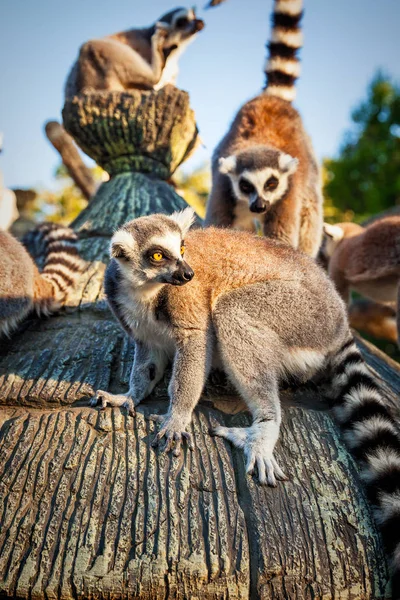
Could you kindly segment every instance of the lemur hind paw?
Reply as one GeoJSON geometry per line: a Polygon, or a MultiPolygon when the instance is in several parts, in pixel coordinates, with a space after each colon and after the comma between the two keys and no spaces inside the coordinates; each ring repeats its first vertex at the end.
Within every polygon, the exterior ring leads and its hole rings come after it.
{"type": "MultiPolygon", "coordinates": [[[[251,475],[257,466],[259,484],[266,485],[277,487],[277,480],[284,481],[289,479],[279,466],[273,455],[273,443],[265,437],[266,432],[261,432],[261,423],[248,428],[229,427],[218,426],[211,432],[215,436],[222,437],[228,440],[235,446],[244,450],[246,461],[246,472],[251,475]]],[[[272,425],[271,421],[268,425],[272,425]]]]}
{"type": "Polygon", "coordinates": [[[166,440],[164,445],[161,449],[162,452],[168,452],[172,450],[173,456],[180,456],[182,444],[183,444],[185,440],[190,450],[194,450],[194,446],[191,434],[184,430],[184,426],[179,420],[167,415],[151,414],[148,419],[161,424],[161,427],[158,433],[156,434],[152,443],[152,447],[160,447],[161,441],[165,436],[166,440]]]}

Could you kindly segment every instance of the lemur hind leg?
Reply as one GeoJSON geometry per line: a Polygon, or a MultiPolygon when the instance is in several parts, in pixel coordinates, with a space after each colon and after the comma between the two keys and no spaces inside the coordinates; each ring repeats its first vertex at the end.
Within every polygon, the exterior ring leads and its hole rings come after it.
{"type": "Polygon", "coordinates": [[[278,464],[273,453],[279,434],[281,418],[281,410],[278,389],[278,378],[274,364],[277,359],[276,334],[263,327],[257,327],[257,323],[237,304],[239,294],[231,293],[218,302],[213,318],[222,360],[227,374],[245,400],[253,419],[253,423],[249,428],[227,427],[216,427],[212,433],[225,438],[232,442],[235,446],[244,450],[246,461],[246,471],[251,474],[256,466],[260,483],[276,486],[277,480],[287,480],[286,476],[278,464]]]}
{"type": "Polygon", "coordinates": [[[154,388],[163,377],[168,360],[167,355],[163,352],[155,350],[151,350],[140,342],[135,342],[135,354],[130,379],[130,383],[128,392],[124,394],[112,394],[102,390],[98,390],[95,396],[90,402],[90,406],[95,406],[100,403],[102,410],[108,406],[115,407],[123,407],[128,409],[129,413],[133,416],[135,413],[135,407],[152,392],[154,388]]]}

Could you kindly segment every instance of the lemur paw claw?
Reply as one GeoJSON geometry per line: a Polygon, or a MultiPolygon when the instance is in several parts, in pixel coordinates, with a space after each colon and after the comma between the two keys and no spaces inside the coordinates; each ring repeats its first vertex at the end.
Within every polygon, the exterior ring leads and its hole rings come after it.
{"type": "Polygon", "coordinates": [[[273,455],[273,445],[268,438],[268,429],[273,431],[273,424],[271,423],[262,427],[255,425],[251,427],[247,428],[228,427],[218,426],[213,429],[212,434],[227,439],[235,446],[244,450],[246,461],[246,472],[252,476],[257,468],[259,484],[277,487],[277,480],[284,481],[288,479],[278,464],[273,455]]]}
{"type": "Polygon", "coordinates": [[[250,475],[255,475],[255,467],[257,467],[258,477],[259,483],[262,485],[267,485],[273,487],[277,487],[277,481],[286,481],[288,478],[281,469],[273,457],[263,456],[263,454],[257,453],[251,453],[247,455],[246,472],[250,475]]]}
{"type": "Polygon", "coordinates": [[[187,445],[190,450],[194,450],[194,446],[191,434],[183,430],[179,431],[179,429],[182,429],[179,423],[174,423],[173,419],[166,417],[166,415],[158,415],[154,414],[147,417],[154,422],[163,423],[160,431],[156,434],[152,443],[152,447],[160,447],[161,441],[165,436],[166,440],[164,445],[161,449],[162,452],[168,452],[172,450],[174,456],[179,456],[181,453],[181,448],[184,441],[186,441],[187,445]]]}

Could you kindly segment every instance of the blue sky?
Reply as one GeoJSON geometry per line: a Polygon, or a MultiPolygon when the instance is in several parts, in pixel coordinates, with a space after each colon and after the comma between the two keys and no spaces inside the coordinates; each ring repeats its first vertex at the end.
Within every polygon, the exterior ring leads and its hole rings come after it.
{"type": "MultiPolygon", "coordinates": [[[[52,186],[54,169],[59,163],[57,154],[44,136],[43,125],[46,120],[60,117],[63,100],[62,92],[65,78],[81,44],[87,39],[154,22],[162,13],[180,4],[178,0],[13,0],[0,0],[0,131],[4,131],[4,151],[0,156],[0,168],[4,174],[6,185],[15,187],[52,186]]],[[[400,0],[305,0],[305,15],[304,19],[305,43],[301,53],[302,69],[296,104],[302,115],[319,157],[330,156],[337,152],[344,132],[349,124],[350,111],[364,95],[367,84],[376,70],[381,67],[400,82],[400,0]]],[[[272,0],[227,0],[226,4],[206,12],[201,2],[197,12],[206,19],[207,25],[181,59],[178,86],[189,91],[205,148],[200,150],[188,163],[189,168],[207,159],[227,128],[236,111],[245,100],[258,93],[263,82],[262,68],[265,60],[265,44],[269,35],[272,0]]]]}

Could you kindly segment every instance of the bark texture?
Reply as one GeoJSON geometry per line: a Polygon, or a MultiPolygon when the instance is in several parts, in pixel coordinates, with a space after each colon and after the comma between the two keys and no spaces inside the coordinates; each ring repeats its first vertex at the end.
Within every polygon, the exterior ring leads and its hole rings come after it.
{"type": "MultiPolygon", "coordinates": [[[[220,600],[257,599],[383,600],[389,575],[380,539],[353,462],[349,456],[328,413],[304,408],[316,399],[304,393],[285,394],[287,403],[277,454],[291,480],[275,489],[261,487],[245,475],[243,455],[221,439],[209,437],[209,428],[217,423],[247,425],[248,417],[239,398],[218,378],[214,377],[195,412],[191,428],[196,450],[184,452],[181,457],[166,456],[150,447],[155,425],[145,418],[150,412],[166,410],[166,384],[160,385],[152,398],[141,405],[134,419],[123,410],[89,408],[86,404],[97,388],[126,391],[133,355],[132,344],[114,321],[103,298],[102,281],[108,257],[109,238],[116,226],[138,215],[160,210],[167,212],[183,207],[183,201],[166,183],[144,173],[119,172],[106,182],[73,225],[80,235],[80,249],[89,264],[67,306],[58,314],[42,321],[32,317],[10,341],[2,343],[0,355],[0,595],[28,599],[112,598],[220,600]]],[[[148,120],[141,122],[145,147],[148,139],[158,139],[154,130],[170,109],[169,90],[156,93],[144,92],[137,111],[157,105],[157,114],[150,112],[148,120]]],[[[368,346],[364,348],[369,361],[392,386],[387,393],[393,407],[400,384],[399,370],[368,346]]],[[[100,131],[102,122],[104,140],[110,139],[107,127],[99,115],[106,100],[100,93],[97,117],[94,98],[77,98],[69,105],[84,111],[81,121],[100,131]]],[[[166,150],[161,135],[166,173],[173,171],[175,149],[166,150]]],[[[125,109],[131,115],[126,121],[130,133],[136,129],[130,107],[125,109]]],[[[178,154],[183,157],[191,143],[187,137],[186,150],[181,147],[178,154]]],[[[101,151],[101,133],[93,145],[101,151]]],[[[190,120],[187,112],[180,122],[190,120]]]]}

